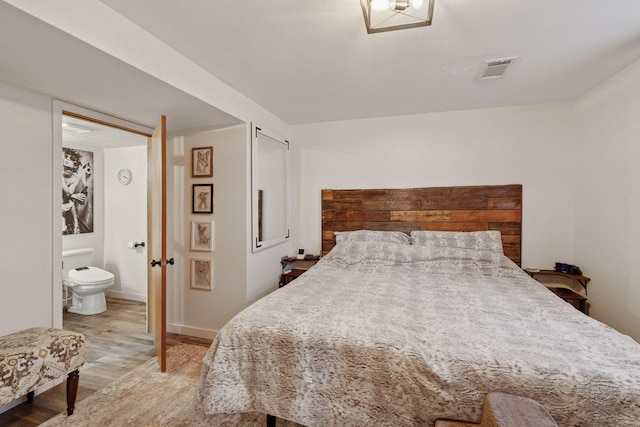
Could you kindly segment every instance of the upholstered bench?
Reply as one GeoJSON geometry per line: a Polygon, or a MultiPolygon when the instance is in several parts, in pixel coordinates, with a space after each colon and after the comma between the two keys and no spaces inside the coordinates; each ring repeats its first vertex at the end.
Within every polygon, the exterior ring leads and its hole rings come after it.
{"type": "Polygon", "coordinates": [[[32,402],[36,388],[67,375],[67,412],[70,416],[74,410],[79,378],[79,370],[85,360],[84,336],[78,333],[54,328],[33,328],[0,337],[0,404],[5,404],[26,394],[28,402],[32,402]]]}

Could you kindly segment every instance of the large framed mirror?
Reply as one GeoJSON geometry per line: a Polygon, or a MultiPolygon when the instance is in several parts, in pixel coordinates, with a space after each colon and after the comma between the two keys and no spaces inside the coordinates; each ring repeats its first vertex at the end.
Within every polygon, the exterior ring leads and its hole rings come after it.
{"type": "Polygon", "coordinates": [[[288,198],[289,188],[289,161],[288,157],[289,149],[289,142],[264,128],[252,125],[252,219],[253,223],[252,230],[253,252],[279,244],[288,240],[290,236],[288,198]]]}

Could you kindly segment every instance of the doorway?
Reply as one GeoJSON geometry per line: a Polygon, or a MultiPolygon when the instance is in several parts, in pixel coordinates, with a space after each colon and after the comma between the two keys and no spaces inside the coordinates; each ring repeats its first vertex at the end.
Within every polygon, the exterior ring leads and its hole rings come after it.
{"type": "MultiPolygon", "coordinates": [[[[92,265],[114,274],[114,284],[106,293],[108,297],[147,303],[147,293],[147,137],[136,133],[70,115],[62,114],[62,164],[63,182],[62,249],[93,248],[92,265]],[[65,186],[65,179],[75,185],[73,198],[67,193],[71,188],[65,186]]],[[[63,306],[68,307],[73,302],[67,289],[63,289],[63,306]]]]}

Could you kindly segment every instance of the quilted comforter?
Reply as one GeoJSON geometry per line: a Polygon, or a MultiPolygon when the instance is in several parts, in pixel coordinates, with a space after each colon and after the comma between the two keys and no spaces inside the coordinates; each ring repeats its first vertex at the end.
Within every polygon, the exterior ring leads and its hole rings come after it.
{"type": "Polygon", "coordinates": [[[492,390],[533,398],[547,408],[560,426],[640,426],[640,344],[578,311],[529,277],[504,255],[488,251],[420,247],[379,242],[347,242],[339,244],[303,276],[245,309],[220,330],[206,356],[195,400],[197,412],[209,423],[246,425],[253,419],[264,425],[265,418],[255,414],[270,414],[308,426],[433,426],[435,418],[452,418],[480,422],[484,396],[492,390]]]}

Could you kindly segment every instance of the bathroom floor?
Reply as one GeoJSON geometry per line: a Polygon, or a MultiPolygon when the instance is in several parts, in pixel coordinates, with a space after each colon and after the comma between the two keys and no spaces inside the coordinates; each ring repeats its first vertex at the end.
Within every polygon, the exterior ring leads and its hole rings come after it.
{"type": "MultiPolygon", "coordinates": [[[[146,304],[122,299],[107,298],[107,311],[97,315],[87,316],[65,312],[62,327],[85,334],[86,341],[86,362],[81,370],[78,393],[76,402],[80,401],[156,355],[151,335],[145,333],[146,325],[146,304]]],[[[36,396],[32,404],[23,403],[5,412],[0,414],[0,427],[13,426],[37,426],[66,409],[66,383],[64,382],[36,396]]],[[[167,348],[182,342],[209,347],[211,340],[167,333],[167,348]]]]}

